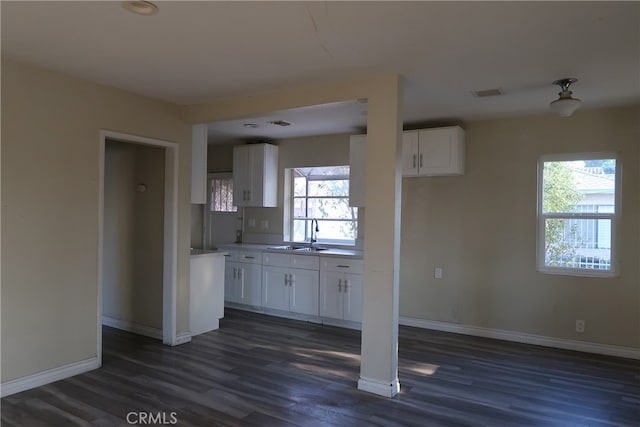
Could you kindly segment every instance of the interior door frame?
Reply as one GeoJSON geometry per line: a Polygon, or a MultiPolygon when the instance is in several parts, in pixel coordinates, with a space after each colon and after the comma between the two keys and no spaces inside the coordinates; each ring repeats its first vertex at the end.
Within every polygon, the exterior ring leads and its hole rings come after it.
{"type": "Polygon", "coordinates": [[[164,203],[164,226],[163,279],[162,340],[164,344],[173,346],[177,345],[177,266],[178,228],[178,197],[179,145],[172,142],[106,130],[99,130],[99,189],[98,212],[98,261],[97,282],[98,286],[97,299],[97,355],[100,366],[102,365],[102,310],[103,282],[104,196],[105,174],[105,151],[107,139],[128,143],[152,146],[163,148],[165,152],[164,203]]]}

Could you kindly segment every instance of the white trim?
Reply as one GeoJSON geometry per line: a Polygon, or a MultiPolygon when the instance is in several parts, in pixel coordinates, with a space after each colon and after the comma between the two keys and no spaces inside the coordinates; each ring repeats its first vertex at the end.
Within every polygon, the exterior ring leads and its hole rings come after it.
{"type": "Polygon", "coordinates": [[[104,196],[105,148],[107,138],[128,143],[148,145],[165,148],[165,170],[164,219],[163,292],[162,340],[165,345],[176,345],[177,313],[177,257],[178,235],[178,184],[179,162],[179,145],[176,143],[106,130],[99,130],[99,139],[98,230],[97,324],[97,354],[98,366],[101,366],[102,352],[102,328],[103,258],[104,196]]]}
{"type": "Polygon", "coordinates": [[[613,356],[635,359],[640,359],[640,348],[626,347],[604,344],[550,337],[474,326],[470,326],[444,322],[412,318],[408,317],[400,317],[399,324],[401,325],[469,335],[522,343],[569,350],[613,356]]]}
{"type": "Polygon", "coordinates": [[[0,385],[0,397],[4,397],[27,390],[54,382],[79,374],[100,368],[100,360],[97,356],[88,359],[33,374],[20,378],[4,382],[0,385]]]}
{"type": "Polygon", "coordinates": [[[182,333],[177,336],[174,344],[171,345],[175,346],[187,343],[191,341],[192,337],[191,333],[186,332],[188,333],[182,333]]]}
{"type": "Polygon", "coordinates": [[[359,390],[379,395],[385,397],[391,398],[398,394],[400,390],[400,384],[397,378],[390,383],[372,379],[368,378],[360,377],[357,387],[359,390]]]}
{"type": "Polygon", "coordinates": [[[121,330],[145,336],[156,339],[162,339],[162,331],[160,328],[156,328],[135,323],[124,320],[114,318],[106,316],[102,316],[102,324],[111,327],[121,330]]]}

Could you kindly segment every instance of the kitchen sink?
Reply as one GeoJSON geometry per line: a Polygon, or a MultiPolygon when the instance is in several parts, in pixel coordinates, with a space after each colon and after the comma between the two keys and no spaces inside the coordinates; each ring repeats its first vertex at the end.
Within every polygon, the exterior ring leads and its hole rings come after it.
{"type": "Polygon", "coordinates": [[[308,248],[308,247],[292,245],[284,245],[280,246],[276,246],[270,247],[267,249],[274,250],[291,251],[303,249],[308,248]]]}
{"type": "Polygon", "coordinates": [[[283,245],[281,246],[276,246],[270,247],[267,249],[274,250],[288,251],[305,252],[316,252],[326,250],[329,248],[315,246],[311,247],[307,246],[289,245],[283,245]]]}
{"type": "Polygon", "coordinates": [[[329,248],[319,247],[304,247],[296,249],[295,250],[295,251],[300,252],[315,252],[327,250],[329,248]]]}

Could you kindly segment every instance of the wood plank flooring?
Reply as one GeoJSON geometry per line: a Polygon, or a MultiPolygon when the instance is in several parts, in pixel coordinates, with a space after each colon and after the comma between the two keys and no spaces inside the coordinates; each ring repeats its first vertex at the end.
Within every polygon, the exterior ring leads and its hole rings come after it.
{"type": "Polygon", "coordinates": [[[219,330],[195,337],[191,343],[172,348],[161,345],[159,341],[104,327],[103,368],[2,399],[1,413],[2,425],[8,427],[67,426],[127,426],[126,413],[144,411],[165,414],[167,424],[173,411],[179,426],[561,426],[640,426],[640,361],[593,355],[401,326],[399,348],[401,393],[394,399],[383,398],[356,390],[359,368],[360,332],[232,310],[228,310],[219,330]]]}

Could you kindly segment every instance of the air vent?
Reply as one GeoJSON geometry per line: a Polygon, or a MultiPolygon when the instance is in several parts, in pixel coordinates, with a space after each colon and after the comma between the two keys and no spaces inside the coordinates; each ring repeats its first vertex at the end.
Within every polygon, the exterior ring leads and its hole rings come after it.
{"type": "Polygon", "coordinates": [[[476,91],[472,91],[473,96],[480,98],[486,97],[490,97],[497,96],[505,94],[504,93],[501,88],[497,88],[493,89],[489,89],[476,91]]]}
{"type": "Polygon", "coordinates": [[[292,123],[282,120],[278,120],[274,121],[270,121],[269,123],[274,125],[284,127],[292,125],[292,123]]]}

